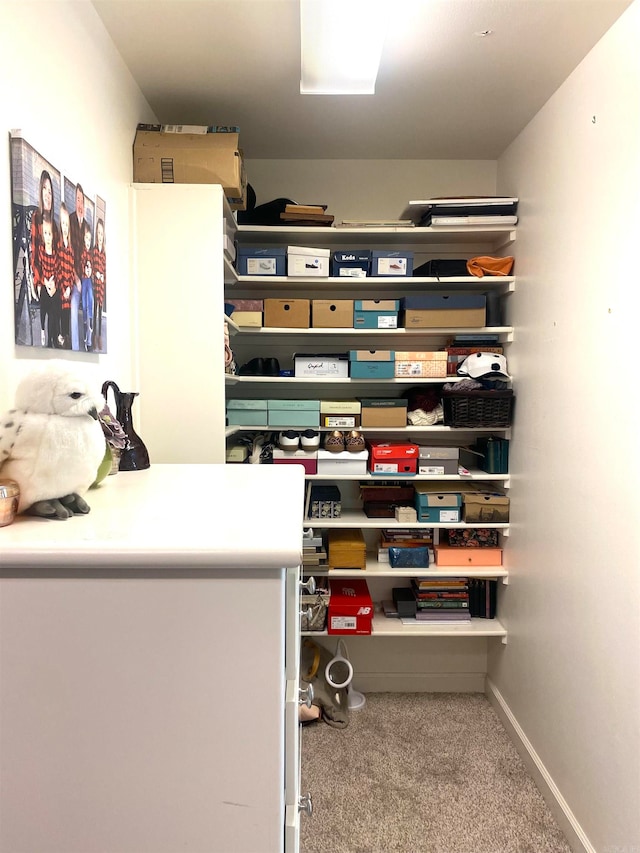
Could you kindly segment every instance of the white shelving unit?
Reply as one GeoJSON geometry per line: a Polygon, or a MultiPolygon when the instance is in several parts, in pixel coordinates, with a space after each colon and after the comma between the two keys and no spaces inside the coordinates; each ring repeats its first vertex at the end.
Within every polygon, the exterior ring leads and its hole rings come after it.
{"type": "MultiPolygon", "coordinates": [[[[504,253],[516,237],[514,226],[435,228],[371,228],[349,229],[317,227],[262,226],[239,226],[236,235],[239,245],[300,245],[333,248],[410,248],[414,253],[414,267],[433,257],[454,257],[504,253]]],[[[458,333],[498,334],[500,342],[508,345],[513,339],[515,329],[506,325],[470,329],[453,327],[430,329],[241,328],[231,320],[232,344],[238,366],[257,356],[277,357],[284,368],[295,351],[345,351],[349,349],[376,348],[408,349],[437,348],[458,333]]],[[[414,292],[439,292],[496,293],[503,299],[515,290],[515,276],[438,278],[426,277],[309,278],[282,276],[239,276],[235,273],[227,277],[226,298],[397,298],[414,292]]],[[[261,376],[226,376],[227,397],[270,397],[347,399],[362,396],[399,396],[410,387],[430,386],[459,381],[457,377],[442,379],[334,379],[261,376]]],[[[413,571],[393,569],[369,556],[365,570],[329,570],[329,577],[361,577],[386,592],[393,581],[421,577],[451,576],[495,579],[508,583],[507,567],[452,567],[413,571]]],[[[372,635],[388,637],[402,636],[500,637],[505,643],[507,631],[498,619],[475,619],[465,624],[410,625],[379,615],[374,618],[372,635]]],[[[361,429],[368,438],[398,440],[405,438],[417,443],[465,444],[482,434],[496,434],[510,438],[510,429],[457,428],[441,425],[361,429]]],[[[388,518],[370,518],[344,501],[340,519],[306,519],[305,524],[318,529],[359,528],[366,532],[395,527],[410,528],[458,529],[490,527],[498,530],[504,543],[509,534],[509,524],[458,524],[400,523],[388,518]]],[[[436,481],[449,485],[468,481],[494,483],[503,488],[509,487],[509,475],[494,475],[472,470],[469,475],[390,477],[346,475],[308,475],[308,481],[341,483],[353,493],[357,482],[374,482],[383,480],[436,481]]],[[[268,426],[226,427],[227,438],[240,433],[275,432],[280,430],[268,426]]],[[[327,576],[327,569],[308,569],[320,577],[327,576]]],[[[372,588],[373,601],[381,599],[372,588]]]]}

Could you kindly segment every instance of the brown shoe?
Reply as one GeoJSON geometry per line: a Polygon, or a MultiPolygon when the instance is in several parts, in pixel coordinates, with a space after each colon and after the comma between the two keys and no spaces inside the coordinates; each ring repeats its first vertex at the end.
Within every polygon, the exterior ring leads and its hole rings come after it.
{"type": "Polygon", "coordinates": [[[364,436],[356,430],[352,430],[346,434],[345,443],[346,450],[353,452],[361,452],[366,448],[364,436]]]}
{"type": "Polygon", "coordinates": [[[324,449],[330,452],[337,453],[345,450],[345,442],[343,432],[336,430],[326,434],[324,441],[324,449]]]}

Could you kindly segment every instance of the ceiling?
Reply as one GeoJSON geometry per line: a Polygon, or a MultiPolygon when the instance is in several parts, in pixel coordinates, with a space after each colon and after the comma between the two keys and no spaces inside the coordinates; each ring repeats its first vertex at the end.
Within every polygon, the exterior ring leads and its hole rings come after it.
{"type": "Polygon", "coordinates": [[[129,69],[161,123],[239,125],[241,145],[247,159],[496,159],[633,0],[388,0],[393,19],[389,25],[374,97],[299,95],[300,65],[299,8],[295,0],[95,0],[93,4],[129,69]],[[490,29],[491,35],[476,35],[490,29]]]}

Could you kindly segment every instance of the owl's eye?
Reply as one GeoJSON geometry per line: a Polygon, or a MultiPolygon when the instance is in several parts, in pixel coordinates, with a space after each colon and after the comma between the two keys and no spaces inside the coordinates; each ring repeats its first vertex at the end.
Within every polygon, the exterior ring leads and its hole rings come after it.
{"type": "Polygon", "coordinates": [[[78,399],[82,397],[82,393],[80,392],[73,392],[69,394],[70,398],[75,399],[73,400],[78,399]]]}

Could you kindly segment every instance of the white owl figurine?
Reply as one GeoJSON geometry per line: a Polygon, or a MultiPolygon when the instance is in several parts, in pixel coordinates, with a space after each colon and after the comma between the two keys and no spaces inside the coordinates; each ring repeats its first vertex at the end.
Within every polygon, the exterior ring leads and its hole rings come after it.
{"type": "Polygon", "coordinates": [[[49,360],[44,367],[34,371],[22,380],[17,389],[14,408],[0,419],[0,475],[16,480],[20,489],[19,511],[43,517],[65,519],[76,513],[88,513],[91,509],[82,496],[95,481],[98,469],[105,453],[105,440],[97,415],[104,402],[93,394],[87,382],[78,375],[67,362],[49,360]]]}

